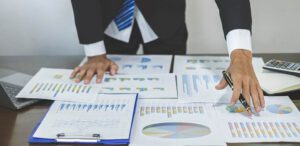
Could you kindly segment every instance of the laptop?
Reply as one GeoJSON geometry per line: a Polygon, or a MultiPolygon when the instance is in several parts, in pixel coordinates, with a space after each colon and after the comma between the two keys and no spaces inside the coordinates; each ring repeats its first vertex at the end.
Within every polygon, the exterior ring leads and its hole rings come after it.
{"type": "Polygon", "coordinates": [[[38,100],[26,99],[22,99],[14,97],[22,90],[22,89],[26,84],[32,77],[33,76],[23,73],[17,72],[12,70],[1,68],[0,69],[0,106],[3,107],[15,110],[21,109],[28,106],[33,104],[34,103],[38,102],[38,100]]]}

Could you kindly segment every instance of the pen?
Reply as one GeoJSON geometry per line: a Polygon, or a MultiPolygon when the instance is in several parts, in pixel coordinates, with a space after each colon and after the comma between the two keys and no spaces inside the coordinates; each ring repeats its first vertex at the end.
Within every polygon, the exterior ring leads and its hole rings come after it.
{"type": "MultiPolygon", "coordinates": [[[[229,72],[225,71],[221,72],[223,73],[223,76],[225,80],[229,86],[232,90],[234,89],[233,86],[233,82],[230,76],[229,72]]],[[[239,100],[242,104],[246,110],[251,116],[251,113],[252,115],[251,108],[246,101],[242,94],[240,94],[239,99],[239,100]]]]}

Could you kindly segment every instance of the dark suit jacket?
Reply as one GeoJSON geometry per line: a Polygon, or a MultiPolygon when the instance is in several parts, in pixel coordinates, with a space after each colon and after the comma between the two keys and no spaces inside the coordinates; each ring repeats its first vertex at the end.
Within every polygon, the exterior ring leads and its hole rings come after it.
{"type": "MultiPolygon", "coordinates": [[[[106,28],[109,24],[115,17],[120,9],[122,5],[122,0],[72,0],[72,3],[74,14],[77,31],[79,38],[81,44],[88,44],[97,42],[103,40],[104,36],[104,32],[106,28]]],[[[185,0],[136,0],[139,9],[140,9],[146,20],[150,25],[156,34],[161,38],[167,38],[175,34],[177,30],[185,24],[185,11],[186,5],[185,0]]],[[[252,25],[250,4],[249,0],[215,0],[219,8],[221,18],[224,32],[225,36],[230,30],[237,29],[246,29],[251,30],[251,25],[252,25]]]]}

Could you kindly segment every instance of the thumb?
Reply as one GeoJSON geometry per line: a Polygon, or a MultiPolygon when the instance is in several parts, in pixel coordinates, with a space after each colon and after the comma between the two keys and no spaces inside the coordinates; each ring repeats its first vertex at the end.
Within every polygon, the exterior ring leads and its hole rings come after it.
{"type": "Polygon", "coordinates": [[[218,90],[224,89],[227,85],[227,83],[224,79],[224,77],[219,83],[219,84],[214,87],[218,90]]]}

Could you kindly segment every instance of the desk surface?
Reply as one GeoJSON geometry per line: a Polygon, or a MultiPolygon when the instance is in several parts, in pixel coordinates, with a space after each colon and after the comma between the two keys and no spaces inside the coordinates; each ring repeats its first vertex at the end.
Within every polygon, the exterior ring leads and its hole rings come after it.
{"type": "MultiPolygon", "coordinates": [[[[4,108],[0,108],[0,146],[24,146],[29,145],[27,140],[32,130],[37,123],[43,116],[46,112],[48,108],[51,103],[50,101],[43,101],[34,105],[18,111],[12,111],[4,108]]],[[[73,68],[80,63],[82,56],[0,56],[0,68],[5,68],[14,70],[30,74],[33,74],[38,71],[41,67],[64,68],[73,68]]],[[[254,55],[258,57],[263,57],[265,61],[274,58],[285,60],[289,61],[300,62],[300,53],[296,54],[260,54],[254,55]]],[[[247,146],[255,146],[259,145],[276,146],[297,146],[300,144],[286,143],[266,143],[262,144],[227,144],[230,146],[240,146],[238,145],[247,146]]],[[[300,101],[295,100],[295,102],[299,110],[300,108],[300,101]]],[[[34,144],[34,146],[40,146],[43,144],[34,144]]],[[[300,95],[291,95],[299,98],[300,95]]]]}

